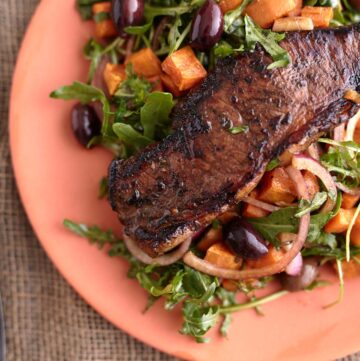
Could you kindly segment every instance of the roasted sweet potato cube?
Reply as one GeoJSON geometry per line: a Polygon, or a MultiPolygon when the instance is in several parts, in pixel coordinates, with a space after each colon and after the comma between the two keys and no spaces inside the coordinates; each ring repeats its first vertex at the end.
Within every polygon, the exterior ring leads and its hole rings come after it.
{"type": "Polygon", "coordinates": [[[272,30],[275,32],[298,31],[309,31],[314,29],[314,26],[311,18],[305,17],[286,17],[284,18],[280,18],[275,20],[272,30]]]}
{"type": "Polygon", "coordinates": [[[296,9],[297,4],[296,0],[259,0],[254,0],[246,9],[245,11],[257,24],[263,28],[267,28],[271,27],[275,20],[282,17],[287,15],[290,12],[296,9]]]}
{"type": "Polygon", "coordinates": [[[355,206],[358,202],[360,198],[360,196],[351,195],[346,193],[343,193],[342,196],[342,202],[341,207],[345,209],[350,209],[355,207],[355,206]]]}
{"type": "Polygon", "coordinates": [[[219,5],[223,14],[224,14],[235,9],[239,6],[240,6],[243,1],[244,0],[221,0],[219,3],[219,5]]]}
{"type": "Polygon", "coordinates": [[[320,192],[320,188],[319,183],[316,176],[312,173],[308,171],[303,171],[303,175],[309,194],[310,198],[313,199],[315,195],[319,192],[320,192]]]}
{"type": "MultiPolygon", "coordinates": [[[[345,259],[341,262],[342,266],[343,276],[347,279],[359,276],[360,274],[360,264],[353,259],[351,259],[348,263],[345,259]]],[[[334,261],[333,266],[333,267],[337,273],[337,265],[334,261]]],[[[357,258],[360,262],[360,256],[357,256],[357,258]]]]}
{"type": "Polygon", "coordinates": [[[110,95],[114,95],[121,82],[125,80],[126,78],[125,68],[124,65],[115,64],[107,63],[104,70],[103,75],[108,91],[110,95]]]}
{"type": "Polygon", "coordinates": [[[125,61],[125,65],[132,64],[134,72],[139,75],[144,77],[149,78],[156,76],[158,76],[162,73],[161,68],[161,63],[159,59],[156,55],[151,48],[144,48],[130,55],[125,61]]]}
{"type": "MultiPolygon", "coordinates": [[[[111,19],[105,19],[103,20],[95,23],[95,33],[97,38],[104,38],[113,37],[117,35],[117,31],[115,26],[111,19]]],[[[94,15],[98,14],[99,13],[110,13],[111,9],[111,3],[109,2],[100,2],[102,3],[97,3],[92,6],[92,11],[94,15]]]]}
{"type": "Polygon", "coordinates": [[[207,73],[190,46],[187,46],[171,54],[166,58],[162,64],[162,68],[165,73],[169,75],[172,80],[179,90],[182,91],[190,89],[200,82],[200,81],[206,77],[207,73]]]}
{"type": "Polygon", "coordinates": [[[238,288],[236,281],[227,279],[224,279],[222,282],[222,287],[226,289],[228,291],[232,292],[236,292],[238,288]]]}
{"type": "Polygon", "coordinates": [[[324,230],[328,233],[340,233],[345,232],[348,228],[352,219],[354,216],[355,212],[355,208],[350,209],[346,209],[340,208],[340,209],[336,216],[334,217],[325,225],[324,230]]]}
{"type": "Polygon", "coordinates": [[[354,225],[351,231],[350,238],[351,243],[353,246],[360,247],[360,225],[358,220],[357,219],[357,224],[354,225]]]}
{"type": "Polygon", "coordinates": [[[267,211],[263,209],[247,203],[244,203],[243,206],[242,211],[242,215],[243,217],[252,218],[257,218],[266,217],[270,212],[267,211]]]}
{"type": "Polygon", "coordinates": [[[273,264],[276,263],[281,260],[281,259],[284,255],[284,251],[280,249],[281,250],[277,250],[275,247],[271,246],[269,248],[269,252],[264,256],[256,260],[247,260],[245,265],[249,268],[262,268],[273,264]]]}
{"type": "Polygon", "coordinates": [[[206,253],[205,260],[219,267],[227,269],[232,269],[237,270],[241,268],[242,264],[242,260],[238,257],[233,254],[223,243],[216,243],[209,248],[206,253]]]}
{"type": "Polygon", "coordinates": [[[234,210],[230,210],[222,214],[218,217],[218,220],[223,224],[229,223],[231,220],[237,216],[238,216],[238,213],[234,210]]]}
{"type": "Polygon", "coordinates": [[[320,7],[306,6],[302,9],[301,14],[301,16],[311,18],[315,27],[328,27],[334,15],[332,7],[320,7]]]}
{"type": "Polygon", "coordinates": [[[185,93],[180,91],[173,81],[170,76],[164,73],[160,75],[161,80],[165,88],[166,89],[170,92],[176,97],[179,97],[183,95],[185,93]]]}
{"type": "Polygon", "coordinates": [[[198,243],[197,246],[198,249],[204,252],[207,251],[209,247],[210,247],[216,243],[222,242],[223,238],[222,237],[222,227],[220,226],[216,228],[212,227],[207,231],[198,243]]]}
{"type": "Polygon", "coordinates": [[[296,191],[294,185],[292,181],[286,172],[284,168],[278,167],[271,171],[266,173],[262,179],[259,191],[258,199],[265,202],[277,204],[280,203],[289,203],[293,202],[296,196],[296,191]]]}
{"type": "Polygon", "coordinates": [[[163,85],[161,79],[159,75],[158,75],[151,77],[147,79],[152,85],[152,90],[153,92],[157,91],[160,92],[164,91],[163,85]]]}

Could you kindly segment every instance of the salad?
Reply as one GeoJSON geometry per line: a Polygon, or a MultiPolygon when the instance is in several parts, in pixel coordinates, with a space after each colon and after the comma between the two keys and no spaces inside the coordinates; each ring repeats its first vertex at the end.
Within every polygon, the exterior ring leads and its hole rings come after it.
{"type": "MultiPolygon", "coordinates": [[[[261,306],[293,291],[312,290],[330,283],[319,278],[319,268],[329,264],[339,277],[339,297],[323,307],[330,307],[341,301],[344,291],[344,278],[360,275],[360,129],[357,125],[359,114],[310,146],[305,154],[291,155],[292,169],[285,168],[287,154],[272,160],[257,187],[235,207],[225,213],[196,235],[186,247],[191,249],[183,259],[167,264],[152,263],[128,240],[96,226],[64,220],[64,226],[102,248],[106,246],[111,257],[122,257],[130,263],[128,276],[136,280],[149,294],[146,310],[159,299],[164,299],[166,311],[181,306],[183,317],[182,334],[191,336],[198,342],[208,341],[205,335],[211,328],[220,323],[220,333],[227,336],[233,312],[251,308],[261,314],[261,306]],[[279,290],[264,297],[257,297],[258,292],[271,282],[277,283],[279,290]],[[247,273],[245,278],[236,277],[240,269],[247,273]],[[223,270],[220,277],[211,275],[219,268],[223,270]],[[268,269],[270,276],[263,276],[259,270],[268,269]],[[239,294],[246,296],[246,301],[239,302],[239,294]]],[[[81,145],[88,148],[102,146],[111,151],[116,159],[127,159],[150,144],[161,140],[171,133],[171,112],[176,103],[210,73],[219,59],[251,51],[260,45],[273,60],[268,69],[288,66],[292,59],[281,44],[287,32],[352,24],[360,21],[360,2],[356,0],[310,0],[305,2],[297,0],[219,0],[115,0],[111,2],[95,0],[77,0],[77,7],[84,20],[94,21],[94,37],[84,45],[84,55],[89,61],[88,81],[61,87],[50,94],[54,98],[79,101],[72,109],[71,119],[74,135],[81,145]]],[[[108,179],[100,179],[99,198],[107,197],[108,179]]],[[[348,91],[345,96],[358,104],[360,96],[356,91],[348,91]]],[[[231,134],[246,132],[245,126],[229,127],[231,134]]]]}

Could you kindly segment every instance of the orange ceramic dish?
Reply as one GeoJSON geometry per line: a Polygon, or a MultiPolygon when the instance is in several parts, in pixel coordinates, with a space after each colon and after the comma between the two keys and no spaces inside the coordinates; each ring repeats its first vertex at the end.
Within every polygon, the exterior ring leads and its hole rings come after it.
{"type": "Polygon", "coordinates": [[[184,359],[204,361],[271,360],[282,361],[335,359],[360,349],[359,323],[360,317],[360,278],[347,281],[343,303],[323,311],[323,306],[336,297],[337,286],[318,289],[310,293],[302,292],[291,294],[264,307],[266,317],[258,317],[252,310],[236,314],[227,339],[222,339],[213,331],[210,335],[214,340],[209,344],[198,344],[176,332],[180,325],[180,313],[168,314],[158,304],[146,314],[142,314],[146,301],[145,292],[133,281],[126,278],[127,264],[119,259],[113,259],[63,228],[62,223],[64,218],[111,228],[120,233],[118,222],[106,201],[97,199],[98,181],[105,173],[112,156],[102,149],[85,150],[78,145],[72,134],[68,120],[72,104],[57,101],[47,97],[51,91],[76,79],[85,79],[87,67],[82,57],[81,50],[91,32],[91,25],[82,23],[76,11],[72,0],[42,0],[27,33],[19,57],[13,83],[10,118],[11,151],[18,185],[22,200],[32,225],[42,245],[59,270],[84,299],[106,318],[131,335],[159,349],[184,359]]]}

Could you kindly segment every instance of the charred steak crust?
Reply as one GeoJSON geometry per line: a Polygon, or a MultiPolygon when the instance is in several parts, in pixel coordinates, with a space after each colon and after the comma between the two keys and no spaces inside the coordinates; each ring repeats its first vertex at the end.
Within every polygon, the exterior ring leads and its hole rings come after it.
{"type": "Polygon", "coordinates": [[[132,237],[145,252],[152,256],[157,256],[171,249],[198,230],[207,225],[218,215],[233,205],[256,186],[270,160],[292,147],[301,149],[321,135],[353,116],[359,108],[342,97],[347,89],[360,89],[360,25],[351,27],[292,33],[281,43],[289,52],[293,61],[289,67],[272,70],[266,70],[271,60],[259,47],[252,53],[246,53],[234,58],[223,59],[201,84],[180,102],[173,111],[173,133],[159,143],[151,145],[138,154],[125,161],[114,161],[109,169],[110,198],[113,209],[117,212],[128,236],[132,237]],[[247,125],[248,131],[236,135],[229,133],[229,127],[247,125]]]}

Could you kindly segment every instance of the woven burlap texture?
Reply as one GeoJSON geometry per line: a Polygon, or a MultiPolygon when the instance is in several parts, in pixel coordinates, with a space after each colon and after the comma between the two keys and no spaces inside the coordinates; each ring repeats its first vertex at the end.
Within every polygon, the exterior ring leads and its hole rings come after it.
{"type": "MultiPolygon", "coordinates": [[[[169,361],[174,359],[144,345],[112,326],[87,305],[82,300],[56,271],[41,248],[26,218],[18,196],[11,167],[8,139],[8,101],[12,74],[17,52],[26,27],[37,4],[38,0],[0,0],[0,87],[1,91],[0,106],[0,290],[4,305],[6,330],[7,354],[7,361],[169,361]]],[[[360,360],[360,355],[346,358],[346,360],[360,360]]]]}

